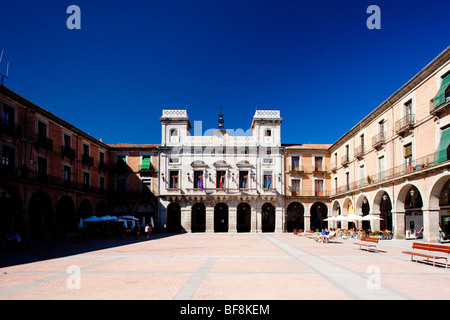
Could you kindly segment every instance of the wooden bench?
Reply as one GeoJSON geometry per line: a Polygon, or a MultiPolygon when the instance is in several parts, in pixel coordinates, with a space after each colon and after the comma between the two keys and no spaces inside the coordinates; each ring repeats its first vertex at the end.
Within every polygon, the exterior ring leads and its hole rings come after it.
{"type": "Polygon", "coordinates": [[[367,247],[367,252],[370,247],[371,247],[375,248],[375,252],[377,252],[377,245],[379,241],[379,238],[365,237],[361,237],[360,242],[356,242],[353,244],[359,245],[361,250],[362,245],[363,246],[367,247]]]}
{"type": "Polygon", "coordinates": [[[435,259],[446,259],[446,269],[448,266],[448,260],[450,253],[450,246],[444,245],[424,243],[413,242],[412,247],[412,251],[404,251],[401,253],[411,255],[411,262],[414,256],[416,257],[415,261],[417,262],[417,257],[422,257],[427,258],[427,264],[429,261],[429,259],[433,259],[433,266],[435,266],[435,259]]]}

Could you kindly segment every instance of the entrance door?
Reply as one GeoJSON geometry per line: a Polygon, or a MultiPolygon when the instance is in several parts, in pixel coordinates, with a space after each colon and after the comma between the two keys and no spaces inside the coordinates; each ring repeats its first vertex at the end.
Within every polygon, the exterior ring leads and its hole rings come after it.
{"type": "Polygon", "coordinates": [[[223,203],[219,203],[215,206],[214,211],[214,232],[228,232],[228,225],[229,227],[228,219],[229,221],[228,214],[228,206],[223,203]]]}
{"type": "Polygon", "coordinates": [[[238,205],[237,210],[237,232],[250,232],[251,230],[251,208],[249,204],[245,203],[242,203],[238,205]]]}
{"type": "Polygon", "coordinates": [[[181,212],[180,205],[177,203],[170,203],[167,209],[167,232],[172,233],[177,233],[181,231],[181,212]]]}
{"type": "Polygon", "coordinates": [[[191,231],[194,232],[205,232],[206,230],[206,209],[204,204],[199,202],[200,203],[197,203],[192,206],[191,219],[191,231]]]}
{"type": "Polygon", "coordinates": [[[269,203],[267,203],[262,206],[262,232],[274,232],[275,230],[275,208],[269,203]]]}

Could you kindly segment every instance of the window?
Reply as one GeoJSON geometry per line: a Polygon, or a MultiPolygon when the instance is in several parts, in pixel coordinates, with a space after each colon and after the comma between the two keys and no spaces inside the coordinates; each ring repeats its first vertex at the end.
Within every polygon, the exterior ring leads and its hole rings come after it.
{"type": "Polygon", "coordinates": [[[409,101],[405,103],[404,108],[405,106],[405,116],[407,116],[408,117],[412,115],[412,100],[409,100],[409,101]]]}
{"type": "Polygon", "coordinates": [[[105,178],[102,176],[100,176],[99,179],[99,186],[100,192],[103,192],[105,187],[105,178]]]}
{"type": "Polygon", "coordinates": [[[272,131],[269,129],[268,128],[265,132],[265,137],[271,137],[272,135],[272,131]]]}
{"type": "Polygon", "coordinates": [[[378,124],[378,131],[380,135],[380,138],[381,136],[384,140],[384,131],[385,127],[384,120],[381,120],[378,124]]]}
{"type": "Polygon", "coordinates": [[[177,142],[179,141],[178,136],[178,130],[176,129],[171,129],[170,132],[170,142],[175,143],[173,142],[177,142]]]}
{"type": "Polygon", "coordinates": [[[248,171],[240,171],[239,174],[239,188],[241,189],[245,189],[249,188],[248,181],[248,171]]]}
{"type": "Polygon", "coordinates": [[[37,135],[40,142],[45,142],[45,141],[47,137],[47,125],[44,123],[40,121],[38,121],[38,133],[37,135]]]}
{"type": "Polygon", "coordinates": [[[37,166],[37,170],[38,178],[42,178],[46,177],[47,173],[47,159],[42,157],[38,157],[37,166]]]}
{"type": "Polygon", "coordinates": [[[89,145],[85,144],[83,144],[83,155],[84,157],[88,157],[90,152],[89,151],[89,145]]]}
{"type": "Polygon", "coordinates": [[[364,165],[360,165],[359,168],[359,176],[360,186],[364,186],[365,184],[365,167],[364,165]]]}
{"type": "Polygon", "coordinates": [[[3,146],[2,155],[2,163],[1,161],[2,167],[7,167],[11,168],[14,167],[14,156],[15,154],[14,149],[6,146],[3,146]]]}
{"type": "Polygon", "coordinates": [[[226,178],[226,172],[224,171],[217,171],[216,178],[216,188],[220,189],[224,189],[226,184],[225,182],[226,178]]]}
{"type": "Polygon", "coordinates": [[[89,182],[90,179],[90,175],[89,172],[83,172],[83,186],[85,189],[89,188],[90,182],[89,184],[90,180],[89,182]]]}
{"type": "Polygon", "coordinates": [[[315,169],[314,167],[314,171],[322,171],[323,169],[323,157],[315,157],[314,163],[315,169]]]}
{"type": "Polygon", "coordinates": [[[404,146],[404,153],[405,165],[407,169],[412,165],[412,143],[410,143],[404,146]]]}
{"type": "Polygon", "coordinates": [[[100,151],[99,154],[99,163],[100,165],[104,165],[105,163],[105,156],[104,152],[100,151]]]}
{"type": "Polygon", "coordinates": [[[315,196],[324,196],[324,180],[315,180],[315,196]]]}
{"type": "Polygon", "coordinates": [[[70,135],[64,134],[63,138],[64,142],[63,140],[64,149],[68,151],[71,146],[71,139],[70,135]]]}
{"type": "Polygon", "coordinates": [[[142,181],[142,194],[145,195],[150,195],[151,193],[151,178],[143,178],[142,181]]]}
{"type": "Polygon", "coordinates": [[[300,179],[292,179],[291,182],[291,188],[292,196],[300,196],[300,179]]]}
{"type": "Polygon", "coordinates": [[[142,160],[141,169],[144,170],[150,170],[151,166],[151,159],[150,155],[144,155],[146,156],[142,156],[142,160]]]}
{"type": "Polygon", "coordinates": [[[203,171],[194,171],[194,187],[195,189],[199,189],[203,190],[204,188],[203,175],[203,171]]]}
{"type": "Polygon", "coordinates": [[[170,171],[169,174],[169,188],[172,189],[178,189],[179,187],[179,171],[170,171]]]}
{"type": "Polygon", "coordinates": [[[124,178],[118,178],[116,181],[116,191],[119,193],[126,193],[127,188],[126,179],[124,178]]]}
{"type": "Polygon", "coordinates": [[[346,184],[345,188],[346,186],[346,191],[350,190],[350,173],[348,172],[346,172],[346,184]]]}
{"type": "Polygon", "coordinates": [[[384,179],[386,174],[385,170],[385,157],[383,156],[379,158],[378,161],[379,176],[380,180],[382,180],[384,179]]]}
{"type": "Polygon", "coordinates": [[[7,127],[14,125],[14,109],[11,107],[5,105],[3,106],[2,119],[2,125],[6,126],[7,127]]]}
{"type": "Polygon", "coordinates": [[[266,171],[263,176],[263,188],[265,189],[269,189],[273,188],[272,182],[272,172],[266,171]]]}
{"type": "Polygon", "coordinates": [[[272,164],[273,163],[273,159],[271,158],[264,158],[263,160],[263,164],[272,164]]]}
{"type": "Polygon", "coordinates": [[[71,167],[69,166],[64,165],[63,169],[63,173],[64,185],[70,185],[71,179],[71,167]]]}
{"type": "Polygon", "coordinates": [[[300,170],[299,161],[299,156],[292,156],[291,159],[291,170],[294,171],[298,171],[300,170]]]}

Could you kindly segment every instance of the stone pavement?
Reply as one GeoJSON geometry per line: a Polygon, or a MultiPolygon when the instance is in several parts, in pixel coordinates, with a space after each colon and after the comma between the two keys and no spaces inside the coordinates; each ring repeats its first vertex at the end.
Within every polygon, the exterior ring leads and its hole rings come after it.
{"type": "Polygon", "coordinates": [[[41,260],[20,263],[23,254],[1,255],[3,265],[0,269],[0,300],[200,300],[406,300],[448,299],[450,284],[450,269],[440,266],[434,267],[430,264],[411,262],[409,257],[400,252],[411,247],[412,241],[402,240],[380,240],[378,253],[361,250],[354,244],[354,240],[337,240],[337,243],[320,244],[304,236],[289,234],[260,233],[256,234],[224,233],[208,234],[190,233],[174,235],[157,235],[149,240],[127,240],[122,242],[114,240],[82,241],[78,243],[67,243],[56,253],[43,246],[40,253],[33,251],[27,255],[41,260]]]}

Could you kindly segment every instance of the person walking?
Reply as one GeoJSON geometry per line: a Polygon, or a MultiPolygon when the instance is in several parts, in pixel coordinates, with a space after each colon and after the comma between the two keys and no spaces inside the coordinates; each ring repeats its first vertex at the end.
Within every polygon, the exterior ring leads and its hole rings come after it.
{"type": "Polygon", "coordinates": [[[147,236],[147,241],[149,239],[150,231],[150,227],[147,223],[145,227],[145,232],[147,236]]]}

